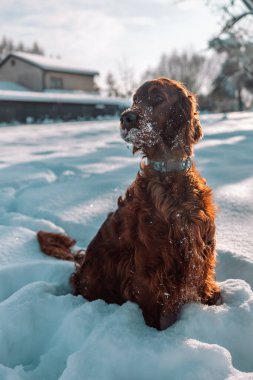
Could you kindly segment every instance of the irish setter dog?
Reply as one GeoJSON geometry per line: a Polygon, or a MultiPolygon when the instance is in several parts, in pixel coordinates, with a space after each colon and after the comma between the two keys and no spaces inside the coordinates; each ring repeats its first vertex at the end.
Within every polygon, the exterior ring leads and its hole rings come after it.
{"type": "Polygon", "coordinates": [[[119,197],[117,210],[110,213],[96,235],[88,246],[85,255],[73,254],[70,249],[75,242],[67,236],[39,231],[38,238],[43,253],[62,259],[76,261],[76,270],[70,279],[75,295],[80,294],[88,300],[102,299],[109,303],[121,304],[127,301],[135,302],[140,306],[146,323],[160,330],[165,329],[175,321],[181,306],[190,302],[199,302],[210,305],[219,304],[221,299],[219,287],[215,280],[215,208],[212,198],[212,192],[192,162],[193,146],[202,137],[202,129],[199,120],[194,95],[179,82],[165,78],[159,78],[145,83],[137,90],[133,98],[133,105],[121,115],[121,135],[125,141],[132,144],[133,152],[141,150],[143,157],[140,170],[135,180],[128,188],[124,197],[119,197]]]}

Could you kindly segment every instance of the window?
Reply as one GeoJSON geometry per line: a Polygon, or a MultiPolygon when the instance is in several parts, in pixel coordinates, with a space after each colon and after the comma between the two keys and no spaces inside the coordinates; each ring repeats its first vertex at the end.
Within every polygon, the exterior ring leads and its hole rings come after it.
{"type": "Polygon", "coordinates": [[[15,66],[16,63],[14,58],[13,60],[12,58],[11,62],[11,66],[15,66]]]}
{"type": "Polygon", "coordinates": [[[61,78],[54,77],[50,77],[50,88],[53,89],[62,89],[63,87],[63,79],[61,78]]]}

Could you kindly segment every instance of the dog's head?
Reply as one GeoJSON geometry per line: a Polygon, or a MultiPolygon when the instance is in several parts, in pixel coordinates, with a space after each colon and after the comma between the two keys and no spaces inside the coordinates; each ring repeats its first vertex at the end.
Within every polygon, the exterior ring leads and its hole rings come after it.
{"type": "Polygon", "coordinates": [[[192,147],[202,136],[202,129],[200,124],[196,107],[196,98],[186,87],[179,82],[165,78],[161,78],[145,82],[136,92],[133,97],[133,103],[131,107],[122,113],[120,120],[121,122],[121,135],[124,140],[133,145],[133,152],[140,150],[149,158],[163,158],[166,154],[166,157],[183,157],[192,155],[192,147]]]}

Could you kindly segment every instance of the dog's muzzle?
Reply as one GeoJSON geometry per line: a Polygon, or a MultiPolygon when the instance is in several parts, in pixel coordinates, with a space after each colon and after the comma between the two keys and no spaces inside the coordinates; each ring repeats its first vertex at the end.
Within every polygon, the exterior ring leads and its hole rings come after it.
{"type": "Polygon", "coordinates": [[[133,143],[133,140],[135,140],[135,136],[138,131],[137,124],[137,122],[139,118],[137,113],[130,110],[125,110],[121,115],[120,120],[121,124],[120,127],[121,136],[125,141],[129,143],[133,143]]]}
{"type": "Polygon", "coordinates": [[[134,145],[135,148],[139,149],[144,146],[152,146],[159,141],[159,134],[154,130],[154,126],[148,118],[144,118],[142,114],[134,111],[130,108],[122,113],[120,118],[121,126],[120,131],[121,129],[121,136],[123,140],[130,144],[134,145]]]}
{"type": "Polygon", "coordinates": [[[120,120],[121,124],[121,128],[127,130],[128,132],[131,128],[135,127],[136,129],[136,124],[139,118],[139,117],[137,113],[129,110],[125,110],[121,115],[120,120]]]}

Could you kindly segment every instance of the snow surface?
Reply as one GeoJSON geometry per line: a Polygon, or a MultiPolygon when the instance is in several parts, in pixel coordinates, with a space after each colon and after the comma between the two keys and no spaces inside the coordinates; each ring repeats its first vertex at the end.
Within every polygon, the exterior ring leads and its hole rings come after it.
{"type": "Polygon", "coordinates": [[[221,284],[224,301],[223,305],[210,307],[198,304],[191,304],[184,307],[177,322],[165,331],[159,332],[145,325],[139,307],[129,302],[121,306],[107,304],[100,300],[91,303],[82,298],[72,296],[68,279],[73,270],[73,264],[44,256],[39,250],[34,233],[40,229],[67,233],[77,240],[78,248],[85,247],[96,232],[108,212],[116,207],[116,200],[135,176],[139,166],[139,158],[133,157],[120,138],[118,123],[114,121],[21,126],[0,128],[0,364],[0,380],[7,380],[80,380],[218,380],[253,379],[253,233],[253,169],[252,147],[253,137],[253,113],[236,113],[226,115],[204,116],[205,138],[196,148],[197,165],[212,187],[220,209],[217,220],[218,260],[217,276],[221,284]]]}

